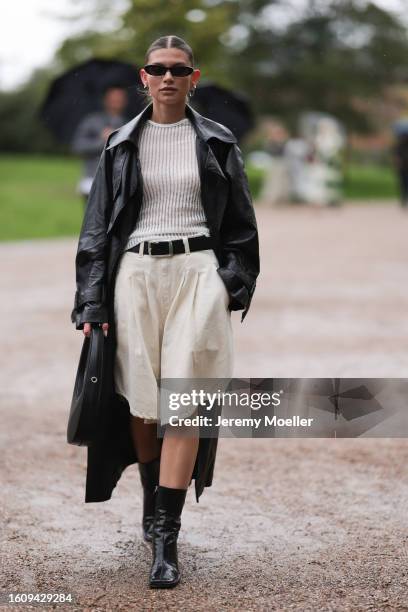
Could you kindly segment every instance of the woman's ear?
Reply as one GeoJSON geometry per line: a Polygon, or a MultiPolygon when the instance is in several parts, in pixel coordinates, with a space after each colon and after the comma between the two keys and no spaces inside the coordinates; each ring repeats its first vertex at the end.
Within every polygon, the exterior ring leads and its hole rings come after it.
{"type": "Polygon", "coordinates": [[[191,80],[193,85],[197,86],[200,76],[201,76],[201,72],[199,69],[195,69],[193,73],[192,74],[192,78],[191,80]]]}
{"type": "Polygon", "coordinates": [[[141,81],[145,87],[147,84],[147,79],[146,72],[142,67],[139,72],[139,76],[141,81]]]}

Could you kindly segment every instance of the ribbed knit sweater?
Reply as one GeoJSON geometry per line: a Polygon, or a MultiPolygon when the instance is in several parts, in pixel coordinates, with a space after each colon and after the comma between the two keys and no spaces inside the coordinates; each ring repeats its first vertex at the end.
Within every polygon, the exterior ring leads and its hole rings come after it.
{"type": "Polygon", "coordinates": [[[175,123],[158,123],[148,119],[143,125],[139,134],[139,156],[143,181],[143,196],[141,208],[135,227],[129,237],[124,249],[128,249],[142,241],[149,240],[170,240],[187,236],[210,235],[205,213],[201,201],[199,170],[195,146],[196,132],[187,117],[175,123]]]}

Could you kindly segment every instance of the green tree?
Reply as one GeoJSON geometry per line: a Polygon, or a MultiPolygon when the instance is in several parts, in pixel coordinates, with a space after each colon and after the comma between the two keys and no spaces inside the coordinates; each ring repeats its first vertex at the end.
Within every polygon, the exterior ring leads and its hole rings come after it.
{"type": "Polygon", "coordinates": [[[300,111],[310,109],[330,112],[339,118],[353,131],[362,132],[377,131],[360,101],[379,100],[387,86],[405,82],[407,69],[408,41],[406,26],[394,14],[367,0],[307,0],[304,10],[294,9],[290,1],[276,0],[132,0],[123,5],[102,0],[88,0],[81,3],[80,13],[74,19],[83,19],[84,31],[63,42],[51,66],[35,74],[26,85],[11,93],[0,93],[0,147],[4,150],[28,150],[53,146],[38,122],[36,113],[51,78],[78,63],[93,57],[113,58],[133,62],[138,68],[143,65],[145,52],[153,40],[165,34],[175,34],[182,37],[192,46],[197,66],[202,70],[202,82],[208,79],[226,87],[246,92],[252,102],[255,113],[274,114],[284,120],[293,128],[300,111]]]}
{"type": "Polygon", "coordinates": [[[364,3],[347,0],[339,0],[325,3],[310,2],[304,15],[294,21],[282,32],[273,29],[266,31],[260,36],[253,35],[244,56],[255,60],[251,67],[257,76],[255,81],[247,64],[240,72],[240,86],[247,90],[254,90],[254,99],[258,101],[258,110],[265,112],[270,111],[293,121],[301,108],[311,108],[332,113],[344,121],[347,126],[361,132],[372,131],[374,127],[366,113],[360,111],[355,103],[358,98],[375,98],[380,96],[385,86],[405,79],[408,50],[408,41],[406,28],[395,16],[371,2],[364,3]]]}
{"type": "Polygon", "coordinates": [[[52,75],[47,69],[37,69],[27,82],[13,91],[0,92],[0,151],[17,152],[50,152],[62,149],[57,145],[50,134],[39,120],[38,111],[47,91],[52,75]]]}
{"type": "MultiPolygon", "coordinates": [[[[58,61],[67,68],[78,62],[93,57],[114,58],[132,62],[139,67],[143,66],[145,53],[152,41],[162,35],[175,34],[185,39],[193,48],[196,64],[202,71],[202,79],[209,78],[230,87],[234,86],[236,79],[236,66],[231,74],[228,53],[228,32],[239,16],[240,2],[215,2],[191,0],[132,0],[128,9],[124,12],[117,30],[102,34],[97,32],[87,32],[65,41],[58,52],[58,61]]],[[[88,10],[94,5],[90,3],[88,10]]]]}
{"type": "MultiPolygon", "coordinates": [[[[242,90],[250,96],[256,112],[276,114],[293,125],[300,110],[309,108],[333,113],[353,129],[364,133],[374,129],[367,114],[359,109],[356,100],[379,97],[385,86],[405,79],[408,42],[406,27],[395,15],[369,1],[359,0],[308,0],[303,11],[292,12],[286,27],[282,28],[282,17],[290,13],[290,2],[258,0],[229,1],[205,0],[132,0],[123,14],[118,27],[106,34],[91,32],[66,41],[59,51],[59,60],[67,66],[92,56],[114,57],[143,65],[145,51],[153,40],[161,35],[174,33],[184,38],[191,44],[203,79],[212,79],[221,85],[242,90]],[[281,19],[274,19],[274,8],[279,10],[281,19]]],[[[91,2],[87,8],[97,19],[107,19],[102,5],[91,2]]]]}

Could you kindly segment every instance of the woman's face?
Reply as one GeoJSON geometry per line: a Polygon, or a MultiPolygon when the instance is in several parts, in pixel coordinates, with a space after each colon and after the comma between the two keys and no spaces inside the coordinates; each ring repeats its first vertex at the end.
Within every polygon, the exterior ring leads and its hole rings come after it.
{"type": "MultiPolygon", "coordinates": [[[[148,86],[153,102],[168,105],[181,105],[186,103],[186,97],[188,93],[198,82],[200,75],[200,69],[195,69],[193,73],[185,77],[174,77],[168,70],[164,76],[154,76],[150,75],[141,67],[140,76],[143,84],[148,86]],[[164,91],[165,87],[175,88],[171,91],[164,91]]],[[[165,48],[163,49],[157,49],[151,52],[148,59],[148,64],[161,64],[168,67],[178,64],[190,66],[190,62],[186,53],[180,49],[176,48],[165,48]]]]}

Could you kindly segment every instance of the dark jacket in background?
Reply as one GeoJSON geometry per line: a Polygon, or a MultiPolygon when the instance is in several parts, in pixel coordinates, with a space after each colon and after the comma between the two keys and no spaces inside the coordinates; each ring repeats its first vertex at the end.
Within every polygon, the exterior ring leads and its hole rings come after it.
{"type": "Polygon", "coordinates": [[[83,168],[83,178],[94,178],[96,172],[100,157],[105,145],[105,141],[102,136],[103,129],[109,127],[115,131],[127,121],[125,116],[110,115],[104,111],[91,113],[86,116],[79,124],[74,134],[71,144],[72,151],[77,154],[82,156],[84,161],[83,168]]]}

